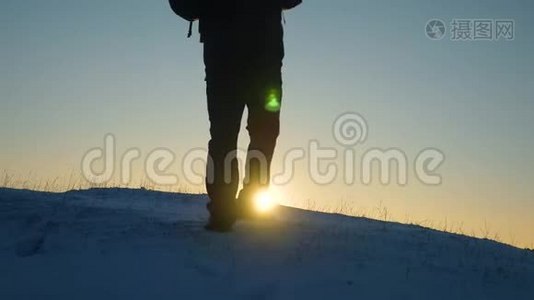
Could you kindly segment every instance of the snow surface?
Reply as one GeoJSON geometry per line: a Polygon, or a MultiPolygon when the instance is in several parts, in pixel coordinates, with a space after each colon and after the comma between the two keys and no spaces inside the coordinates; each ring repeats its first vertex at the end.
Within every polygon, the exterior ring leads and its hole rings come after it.
{"type": "Polygon", "coordinates": [[[332,215],[280,207],[275,220],[240,222],[232,233],[221,234],[204,231],[206,195],[187,195],[124,189],[96,189],[58,194],[6,189],[0,189],[0,299],[95,299],[108,298],[139,299],[226,298],[283,299],[294,298],[317,299],[331,298],[340,299],[534,299],[534,253],[494,242],[440,232],[419,227],[337,215],[332,215]]]}

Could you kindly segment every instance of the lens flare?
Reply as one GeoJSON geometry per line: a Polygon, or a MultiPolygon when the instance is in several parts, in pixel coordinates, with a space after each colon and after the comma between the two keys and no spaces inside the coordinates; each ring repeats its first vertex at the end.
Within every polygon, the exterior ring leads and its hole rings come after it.
{"type": "Polygon", "coordinates": [[[265,109],[270,112],[277,112],[279,111],[281,106],[278,94],[280,94],[275,90],[273,90],[269,92],[266,99],[265,109]]]}
{"type": "Polygon", "coordinates": [[[262,191],[257,194],[254,200],[255,207],[256,211],[263,214],[263,213],[267,213],[273,210],[276,206],[277,205],[276,201],[271,194],[267,191],[262,191]]]}

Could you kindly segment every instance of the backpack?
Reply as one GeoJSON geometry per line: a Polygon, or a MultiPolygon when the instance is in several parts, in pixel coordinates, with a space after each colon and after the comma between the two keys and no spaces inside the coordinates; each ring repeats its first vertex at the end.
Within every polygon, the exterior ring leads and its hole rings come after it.
{"type": "MultiPolygon", "coordinates": [[[[170,5],[175,14],[188,21],[189,21],[189,28],[187,36],[188,38],[192,36],[192,30],[194,21],[199,19],[201,14],[201,0],[169,0],[170,5]]],[[[297,6],[302,3],[302,0],[280,0],[281,5],[283,9],[291,9],[297,6]]]]}
{"type": "Polygon", "coordinates": [[[200,15],[201,5],[201,0],[168,0],[171,8],[175,14],[188,21],[189,21],[189,29],[187,37],[191,37],[192,33],[193,23],[194,21],[199,19],[200,15]]]}
{"type": "Polygon", "coordinates": [[[170,5],[175,14],[188,21],[193,21],[197,20],[200,16],[200,3],[203,1],[197,0],[169,0],[170,5]]]}
{"type": "Polygon", "coordinates": [[[286,10],[291,9],[301,4],[302,2],[302,0],[282,0],[281,2],[282,8],[286,10]]]}

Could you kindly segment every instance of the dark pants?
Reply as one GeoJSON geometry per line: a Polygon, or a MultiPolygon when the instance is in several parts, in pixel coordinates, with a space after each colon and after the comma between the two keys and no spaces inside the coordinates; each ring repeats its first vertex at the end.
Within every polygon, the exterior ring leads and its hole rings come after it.
{"type": "Polygon", "coordinates": [[[270,179],[270,166],[279,131],[279,125],[280,107],[282,95],[282,85],[281,74],[282,56],[258,55],[252,53],[239,55],[221,45],[204,43],[204,58],[206,69],[207,95],[211,139],[209,143],[209,153],[206,178],[206,188],[212,203],[231,203],[235,199],[239,183],[238,162],[235,158],[238,138],[244,107],[248,109],[247,129],[250,137],[245,169],[244,189],[240,194],[246,195],[252,193],[258,189],[268,187],[270,179]]]}

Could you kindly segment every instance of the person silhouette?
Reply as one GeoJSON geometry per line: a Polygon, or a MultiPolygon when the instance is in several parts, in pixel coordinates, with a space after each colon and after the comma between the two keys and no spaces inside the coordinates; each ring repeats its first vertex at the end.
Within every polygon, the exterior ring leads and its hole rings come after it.
{"type": "Polygon", "coordinates": [[[231,230],[237,218],[247,216],[251,210],[252,198],[258,191],[268,187],[270,180],[270,167],[280,127],[280,111],[282,100],[282,61],[284,57],[283,30],[282,22],[284,9],[290,9],[300,4],[302,0],[202,0],[200,5],[199,30],[204,52],[203,56],[205,65],[207,101],[211,138],[208,145],[208,158],[206,174],[206,188],[210,201],[207,206],[210,217],[205,229],[222,232],[231,230]],[[236,195],[239,184],[238,162],[236,158],[237,143],[242,117],[245,107],[248,111],[247,128],[251,142],[248,147],[243,187],[236,200],[236,195]]]}

